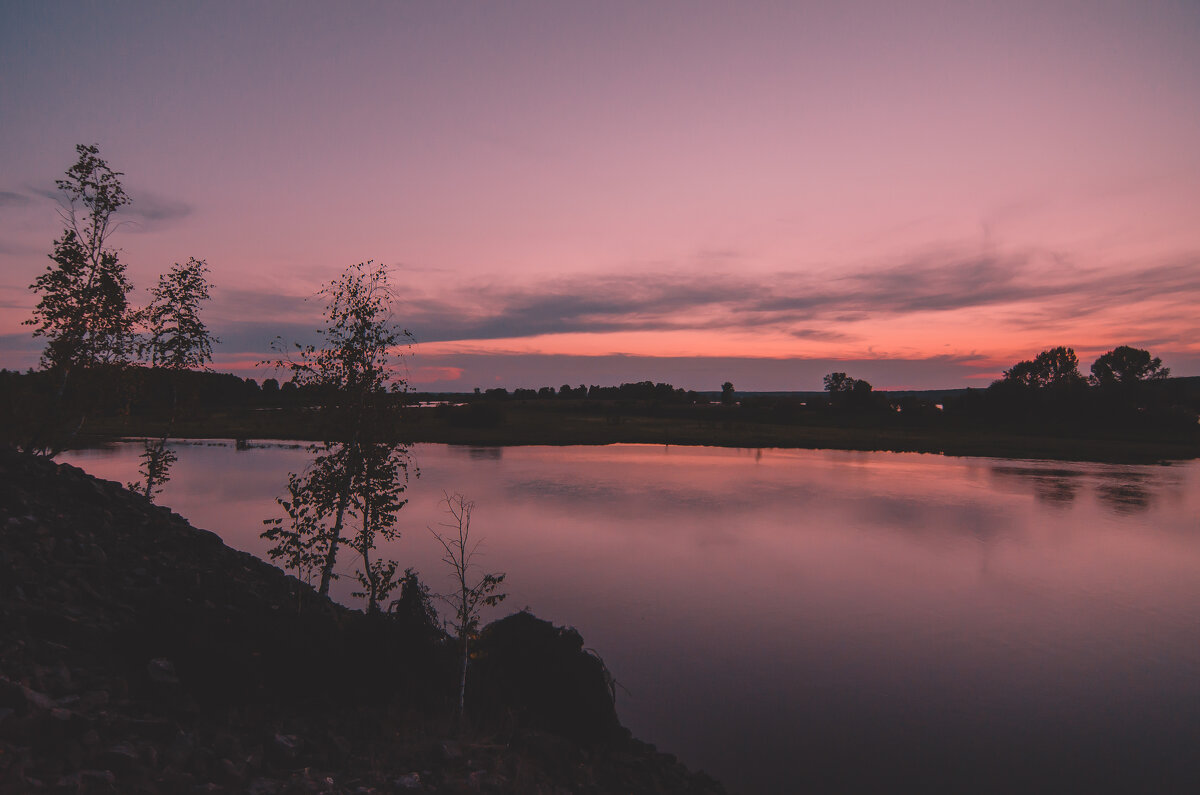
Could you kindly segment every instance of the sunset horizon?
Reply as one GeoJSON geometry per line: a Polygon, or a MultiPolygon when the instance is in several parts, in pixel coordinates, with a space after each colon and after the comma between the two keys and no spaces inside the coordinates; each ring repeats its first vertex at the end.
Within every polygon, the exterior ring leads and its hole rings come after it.
{"type": "Polygon", "coordinates": [[[1148,349],[1178,376],[1200,375],[1200,341],[1194,307],[1200,297],[1200,155],[1197,151],[1200,12],[1177,4],[1020,4],[990,9],[865,2],[833,9],[799,4],[562,7],[368,6],[351,12],[307,4],[162,9],[146,4],[6,8],[0,100],[6,122],[0,148],[0,368],[36,368],[42,345],[24,325],[38,299],[30,289],[61,231],[54,187],[79,143],[96,144],[131,196],[112,239],[142,302],[157,273],[192,256],[207,261],[215,289],[205,316],[217,339],[213,369],[269,379],[272,341],[311,343],[322,316],[318,289],[352,263],[374,259],[393,271],[397,320],[415,336],[406,378],[415,389],[442,391],[659,381],[690,389],[819,390],[823,374],[842,369],[885,390],[985,387],[1011,365],[1056,345],[1074,348],[1083,367],[1120,344],[1148,349]]]}

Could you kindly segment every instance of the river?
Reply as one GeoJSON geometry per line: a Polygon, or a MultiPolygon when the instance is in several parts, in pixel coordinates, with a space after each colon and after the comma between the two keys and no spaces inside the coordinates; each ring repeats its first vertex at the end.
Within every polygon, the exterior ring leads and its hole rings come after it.
{"type": "MultiPolygon", "coordinates": [[[[1200,462],[1138,466],[834,451],[758,450],[649,446],[469,448],[423,443],[412,450],[418,470],[399,518],[404,537],[381,552],[418,570],[435,591],[450,589],[430,528],[444,520],[442,494],[460,491],[476,503],[472,533],[483,540],[480,565],[505,574],[508,598],[491,618],[526,606],[543,618],[576,627],[617,678],[619,715],[633,733],[745,793],[876,791],[1200,791],[1200,462]]],[[[238,548],[263,556],[262,519],[279,515],[274,499],[309,457],[304,448],[286,443],[176,442],[179,463],[159,501],[238,548]]],[[[100,477],[125,482],[135,477],[140,444],[130,442],[60,457],[100,477]]],[[[334,596],[350,605],[352,559],[346,555],[334,596]]]]}

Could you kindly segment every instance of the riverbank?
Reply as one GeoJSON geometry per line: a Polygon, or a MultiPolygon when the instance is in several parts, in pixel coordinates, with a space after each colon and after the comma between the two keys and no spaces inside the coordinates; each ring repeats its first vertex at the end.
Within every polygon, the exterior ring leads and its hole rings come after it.
{"type": "Polygon", "coordinates": [[[93,479],[74,467],[0,451],[0,790],[18,792],[510,792],[724,792],[718,783],[633,739],[619,726],[602,663],[585,651],[580,636],[520,612],[485,629],[469,690],[473,706],[470,731],[452,733],[453,651],[435,631],[402,615],[369,617],[319,597],[300,582],[111,482],[93,479]]]}
{"type": "MultiPolygon", "coordinates": [[[[747,421],[734,412],[706,414],[700,417],[654,416],[617,409],[587,413],[549,410],[530,405],[508,405],[485,414],[410,408],[392,434],[406,441],[482,446],[644,444],[693,445],[738,448],[830,449],[1121,463],[1149,463],[1200,458],[1200,436],[1195,432],[1113,430],[1086,434],[1053,428],[986,427],[941,424],[898,426],[880,422],[869,424],[796,424],[747,421]]],[[[313,414],[301,408],[273,408],[269,409],[214,411],[177,420],[170,433],[177,438],[266,438],[295,441],[313,441],[313,414]]],[[[90,420],[80,442],[87,445],[127,436],[156,436],[165,430],[162,423],[146,417],[113,417],[90,420]]]]}

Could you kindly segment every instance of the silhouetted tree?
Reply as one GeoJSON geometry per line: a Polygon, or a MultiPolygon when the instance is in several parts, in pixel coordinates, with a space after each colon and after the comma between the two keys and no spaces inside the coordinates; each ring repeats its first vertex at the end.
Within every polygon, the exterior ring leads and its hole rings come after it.
{"type": "Polygon", "coordinates": [[[495,606],[507,596],[496,591],[505,579],[505,574],[486,573],[476,579],[472,572],[472,563],[480,542],[472,542],[469,536],[471,518],[475,504],[460,494],[445,494],[444,502],[452,520],[440,524],[445,530],[441,532],[428,528],[444,549],[443,561],[452,569],[456,587],[454,592],[442,597],[454,611],[452,626],[461,647],[461,663],[457,713],[460,727],[464,710],[470,639],[478,632],[480,612],[484,607],[495,606]]]}
{"type": "Polygon", "coordinates": [[[362,476],[356,479],[353,503],[359,522],[358,530],[348,541],[349,545],[360,554],[361,567],[355,574],[362,589],[351,596],[366,598],[369,613],[376,613],[394,588],[401,584],[394,578],[398,565],[395,560],[371,559],[371,554],[378,540],[393,541],[401,535],[396,524],[397,512],[408,502],[402,495],[407,488],[409,459],[407,448],[395,444],[374,442],[362,444],[362,476]]]}
{"type": "Polygon", "coordinates": [[[55,384],[51,400],[27,449],[52,456],[67,445],[87,416],[82,411],[73,429],[67,430],[61,439],[55,428],[70,377],[73,371],[127,362],[131,353],[133,314],[126,298],[132,287],[116,251],[106,245],[115,227],[114,214],[129,202],[120,181],[121,172],[114,172],[102,158],[96,145],[77,145],[78,161],[55,183],[63,198],[59,213],[65,227],[50,256],[52,263],[29,287],[40,296],[32,317],[24,323],[35,327],[33,333],[48,340],[40,361],[52,373],[55,384]]]}
{"type": "Polygon", "coordinates": [[[98,146],[77,145],[78,160],[55,185],[64,197],[60,215],[67,227],[55,242],[51,265],[30,287],[41,296],[27,325],[35,326],[34,335],[47,337],[47,346],[42,356],[43,366],[59,372],[64,381],[72,368],[126,361],[131,351],[133,317],[126,297],[132,289],[116,251],[105,245],[115,226],[112,216],[129,201],[120,182],[121,172],[114,172],[99,155],[98,146]]]}
{"type": "Polygon", "coordinates": [[[735,394],[734,385],[730,382],[727,381],[722,384],[721,389],[721,403],[724,405],[733,405],[735,401],[735,394]]]}
{"type": "MultiPolygon", "coordinates": [[[[394,433],[399,417],[399,403],[387,394],[405,389],[405,383],[393,367],[396,349],[410,343],[411,335],[393,322],[391,314],[392,296],[386,267],[368,262],[353,265],[320,292],[326,299],[324,328],[319,330],[322,345],[296,346],[296,354],[274,361],[275,367],[290,370],[294,382],[322,398],[321,417],[325,441],[313,448],[315,458],[299,484],[305,501],[312,503],[317,521],[311,536],[297,538],[322,560],[319,593],[327,595],[340,545],[347,542],[360,553],[362,568],[357,572],[372,610],[391,589],[396,566],[389,561],[372,561],[369,556],[378,536],[394,537],[395,512],[405,503],[398,497],[406,489],[408,446],[381,436],[394,433]],[[359,532],[346,537],[347,518],[358,517],[359,532]]],[[[291,555],[286,549],[272,552],[272,557],[291,555]]]]}
{"type": "Polygon", "coordinates": [[[146,328],[145,336],[138,344],[139,355],[150,367],[168,370],[170,394],[170,414],[160,439],[146,441],[140,471],[141,481],[128,484],[131,490],[140,491],[150,500],[161,491],[177,458],[167,445],[178,410],[178,381],[182,372],[193,369],[208,369],[215,340],[200,317],[201,304],[210,299],[211,286],[207,278],[208,268],[204,261],[191,258],[185,265],[175,263],[167,273],[160,276],[156,287],[151,290],[151,302],[137,314],[146,328]]]}
{"type": "Polygon", "coordinates": [[[1091,367],[1091,382],[1098,386],[1130,385],[1147,381],[1161,380],[1169,377],[1170,369],[1162,366],[1160,357],[1152,357],[1148,351],[1128,346],[1120,346],[1098,357],[1091,367]]]}
{"type": "Polygon", "coordinates": [[[408,568],[398,582],[399,597],[389,605],[388,611],[392,618],[400,627],[404,637],[433,640],[444,638],[445,634],[441,627],[428,587],[420,581],[416,572],[408,568]]]}
{"type": "Polygon", "coordinates": [[[824,388],[829,392],[830,405],[841,407],[849,406],[864,407],[870,403],[873,386],[865,380],[852,378],[844,372],[832,372],[823,377],[824,388]]]}
{"type": "Polygon", "coordinates": [[[1012,384],[1041,389],[1048,388],[1062,388],[1078,386],[1083,383],[1083,378],[1078,369],[1078,359],[1073,349],[1060,346],[1041,352],[1033,361],[1020,361],[1003,374],[1003,381],[1012,384]]]}
{"type": "Polygon", "coordinates": [[[156,287],[151,290],[152,301],[140,314],[147,329],[146,338],[139,345],[139,352],[143,360],[152,367],[160,367],[175,371],[191,369],[206,369],[212,360],[212,346],[217,340],[213,337],[200,317],[201,304],[210,299],[211,284],[208,279],[209,270],[205,261],[190,258],[186,264],[175,263],[167,273],[160,276],[156,287]]]}
{"type": "MultiPolygon", "coordinates": [[[[289,472],[288,481],[288,496],[275,499],[287,514],[287,524],[283,518],[273,518],[262,520],[268,528],[261,536],[276,545],[268,550],[268,555],[303,582],[310,585],[315,574],[319,571],[324,559],[321,553],[321,539],[325,532],[322,520],[317,510],[315,496],[311,490],[309,480],[304,476],[289,472]]],[[[299,610],[302,591],[297,591],[299,610]]]]}

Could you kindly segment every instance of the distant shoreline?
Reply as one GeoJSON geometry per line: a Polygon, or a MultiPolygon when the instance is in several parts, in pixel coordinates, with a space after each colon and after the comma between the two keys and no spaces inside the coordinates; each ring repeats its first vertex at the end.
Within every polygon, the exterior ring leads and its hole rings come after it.
{"type": "MultiPolygon", "coordinates": [[[[509,408],[502,420],[489,427],[462,427],[442,417],[433,409],[408,409],[403,424],[391,434],[407,442],[489,446],[645,444],[745,448],[828,449],[886,452],[908,452],[963,456],[1146,464],[1200,458],[1200,442],[1163,435],[1150,437],[1116,433],[1090,436],[1021,433],[1004,429],[863,427],[850,425],[791,425],[750,422],[738,419],[718,420],[607,414],[588,415],[550,412],[524,407],[509,408]]],[[[311,415],[296,408],[266,412],[242,411],[218,412],[206,417],[176,421],[171,437],[194,439],[270,439],[299,442],[315,441],[311,415]]],[[[162,434],[162,425],[148,418],[94,419],[79,440],[81,447],[125,437],[147,437],[162,434]]]]}

